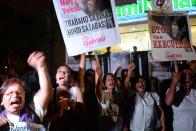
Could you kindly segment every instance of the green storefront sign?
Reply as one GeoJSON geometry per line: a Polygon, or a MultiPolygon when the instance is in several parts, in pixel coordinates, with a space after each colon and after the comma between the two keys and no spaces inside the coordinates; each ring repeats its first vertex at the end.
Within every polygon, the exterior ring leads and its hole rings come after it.
{"type": "MultiPolygon", "coordinates": [[[[134,3],[121,6],[116,6],[116,9],[117,19],[119,23],[125,23],[129,22],[145,20],[147,15],[145,12],[148,10],[152,10],[153,5],[153,1],[151,0],[137,0],[137,3],[134,3]]],[[[173,10],[176,11],[188,11],[192,14],[196,14],[196,0],[174,0],[172,1],[173,6],[173,10]]]]}

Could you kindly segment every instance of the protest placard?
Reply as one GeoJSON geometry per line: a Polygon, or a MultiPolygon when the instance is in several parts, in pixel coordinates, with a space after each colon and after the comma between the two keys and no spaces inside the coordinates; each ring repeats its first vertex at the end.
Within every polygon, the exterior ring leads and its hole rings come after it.
{"type": "Polygon", "coordinates": [[[15,125],[14,126],[10,126],[10,127],[9,131],[46,131],[46,130],[43,125],[38,124],[34,123],[19,122],[15,125]]]}
{"type": "Polygon", "coordinates": [[[93,4],[91,0],[91,3],[86,0],[53,0],[54,5],[58,20],[63,37],[65,44],[67,50],[68,56],[72,56],[91,51],[96,50],[102,48],[108,47],[114,44],[119,44],[120,42],[120,35],[118,25],[116,21],[114,0],[96,0],[93,4]]]}
{"type": "Polygon", "coordinates": [[[150,11],[152,12],[148,12],[148,23],[150,35],[151,43],[152,55],[155,60],[162,61],[184,60],[192,60],[196,59],[196,55],[195,50],[194,50],[192,45],[191,34],[189,24],[188,13],[186,12],[168,12],[154,11],[150,11]]]}
{"type": "Polygon", "coordinates": [[[150,52],[148,52],[148,63],[150,67],[149,69],[149,73],[150,77],[155,78],[161,81],[168,79],[171,79],[172,75],[171,71],[172,73],[170,66],[171,68],[171,64],[168,60],[168,62],[162,62],[154,60],[153,56],[152,58],[152,53],[150,52]]]}
{"type": "MultiPolygon", "coordinates": [[[[120,52],[118,53],[112,53],[110,54],[111,56],[110,55],[111,59],[111,73],[115,73],[116,69],[120,67],[122,68],[120,69],[127,69],[129,64],[130,64],[130,53],[128,52],[120,52]]],[[[120,70],[118,75],[117,73],[118,77],[120,77],[120,70]]]]}

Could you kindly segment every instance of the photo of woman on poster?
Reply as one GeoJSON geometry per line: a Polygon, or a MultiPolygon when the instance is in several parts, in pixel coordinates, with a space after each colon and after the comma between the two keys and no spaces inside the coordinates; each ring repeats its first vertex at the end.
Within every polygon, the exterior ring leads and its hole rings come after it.
{"type": "MultiPolygon", "coordinates": [[[[73,5],[80,9],[79,10],[78,12],[80,17],[84,17],[87,16],[91,19],[88,21],[97,21],[105,19],[104,26],[105,29],[107,29],[115,27],[115,24],[112,10],[111,1],[109,0],[104,0],[106,1],[100,0],[72,0],[73,2],[72,6],[73,5]]],[[[99,25],[103,26],[103,21],[102,24],[99,25]]]]}
{"type": "Polygon", "coordinates": [[[102,5],[102,0],[73,0],[73,3],[76,5],[87,14],[90,15],[94,15],[95,12],[100,11],[101,11],[102,5]]]}
{"type": "Polygon", "coordinates": [[[97,15],[99,16],[104,15],[102,14],[109,16],[106,18],[107,24],[107,28],[111,28],[114,27],[114,22],[112,13],[112,9],[111,5],[110,0],[105,0],[103,3],[103,0],[86,0],[87,8],[87,14],[93,16],[97,15]]]}
{"type": "Polygon", "coordinates": [[[187,12],[181,12],[177,11],[173,12],[150,11],[148,13],[148,22],[150,37],[152,50],[152,54],[154,58],[155,59],[161,61],[186,60],[190,60],[195,59],[196,55],[195,51],[193,49],[192,40],[189,21],[189,17],[187,12]]]}
{"type": "MultiPolygon", "coordinates": [[[[172,40],[175,45],[176,50],[177,49],[181,49],[180,48],[185,50],[185,52],[193,52],[190,39],[190,35],[189,30],[187,16],[185,15],[174,15],[170,16],[169,14],[167,15],[162,16],[156,15],[152,16],[152,21],[157,24],[160,28],[164,29],[168,29],[166,30],[165,30],[170,39],[171,40],[172,40]]],[[[160,32],[163,34],[164,34],[164,32],[160,32]]],[[[157,29],[156,31],[158,31],[157,29]]]]}
{"type": "Polygon", "coordinates": [[[186,16],[172,16],[174,17],[170,17],[171,33],[169,34],[172,39],[174,40],[178,40],[180,45],[181,46],[183,47],[181,48],[185,48],[185,51],[188,52],[192,52],[190,41],[189,34],[188,25],[186,16]]]}
{"type": "Polygon", "coordinates": [[[102,3],[102,0],[86,0],[87,4],[86,2],[87,6],[87,11],[89,15],[93,15],[96,11],[100,11],[102,3]]]}

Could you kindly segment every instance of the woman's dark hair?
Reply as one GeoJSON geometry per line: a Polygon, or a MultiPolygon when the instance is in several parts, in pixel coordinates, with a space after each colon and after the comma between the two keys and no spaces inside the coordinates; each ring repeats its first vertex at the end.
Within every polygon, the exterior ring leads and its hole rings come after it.
{"type": "Polygon", "coordinates": [[[121,74],[121,79],[123,80],[127,77],[123,74],[126,72],[128,72],[128,69],[122,69],[121,74]]]}
{"type": "MultiPolygon", "coordinates": [[[[178,107],[186,95],[186,93],[184,92],[186,92],[184,87],[185,77],[183,73],[182,73],[180,79],[179,87],[179,91],[177,93],[176,91],[176,96],[174,101],[174,105],[178,107]]],[[[191,66],[190,68],[190,64],[186,63],[182,63],[184,64],[179,65],[179,72],[184,72],[182,71],[184,70],[188,70],[192,71],[191,66]]],[[[194,87],[194,80],[192,75],[192,79],[193,85],[194,87]]]]}
{"type": "MultiPolygon", "coordinates": [[[[183,70],[190,70],[192,73],[193,71],[190,66],[190,65],[186,63],[182,65],[181,70],[182,74],[180,80],[180,84],[182,89],[184,86],[185,81],[186,77],[185,79],[186,76],[183,74],[183,70]]],[[[191,76],[192,78],[191,79],[193,83],[193,76],[191,76]]]]}
{"type": "Polygon", "coordinates": [[[93,86],[95,89],[95,71],[92,69],[88,69],[85,71],[84,78],[85,88],[88,90],[92,88],[93,86]]]}
{"type": "Polygon", "coordinates": [[[189,41],[190,41],[189,38],[189,32],[187,32],[188,30],[187,24],[187,20],[186,16],[173,16],[175,17],[170,17],[170,21],[171,23],[176,22],[177,26],[179,27],[179,31],[181,31],[181,34],[179,34],[180,36],[180,40],[183,40],[185,38],[189,41]]]}
{"type": "Polygon", "coordinates": [[[88,80],[89,77],[95,77],[95,71],[92,69],[87,69],[85,72],[84,76],[84,80],[88,80]]]}
{"type": "Polygon", "coordinates": [[[115,78],[114,74],[110,73],[108,73],[104,75],[103,80],[104,86],[106,81],[107,76],[109,76],[109,75],[113,77],[114,79],[115,80],[116,80],[116,76],[115,78]]]}
{"type": "Polygon", "coordinates": [[[138,75],[137,77],[136,75],[134,79],[133,77],[132,83],[133,87],[131,87],[135,89],[135,87],[136,83],[140,80],[138,79],[144,79],[145,81],[145,79],[142,75],[138,75]]]}

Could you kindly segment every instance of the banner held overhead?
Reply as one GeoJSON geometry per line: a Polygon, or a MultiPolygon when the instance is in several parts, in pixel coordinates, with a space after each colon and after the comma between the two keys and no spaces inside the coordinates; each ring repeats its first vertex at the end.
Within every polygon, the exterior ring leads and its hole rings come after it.
{"type": "Polygon", "coordinates": [[[114,0],[96,0],[94,4],[88,4],[87,0],[53,0],[54,5],[58,20],[63,37],[65,44],[67,50],[68,56],[72,56],[103,48],[108,47],[114,44],[119,44],[120,42],[120,35],[118,25],[116,21],[115,10],[114,5],[114,0]]]}
{"type": "Polygon", "coordinates": [[[189,25],[188,12],[169,12],[153,11],[149,11],[148,14],[148,23],[151,41],[151,45],[152,53],[153,58],[159,61],[163,61],[184,60],[195,60],[196,58],[196,54],[194,49],[193,49],[191,37],[190,27],[189,25]]]}

